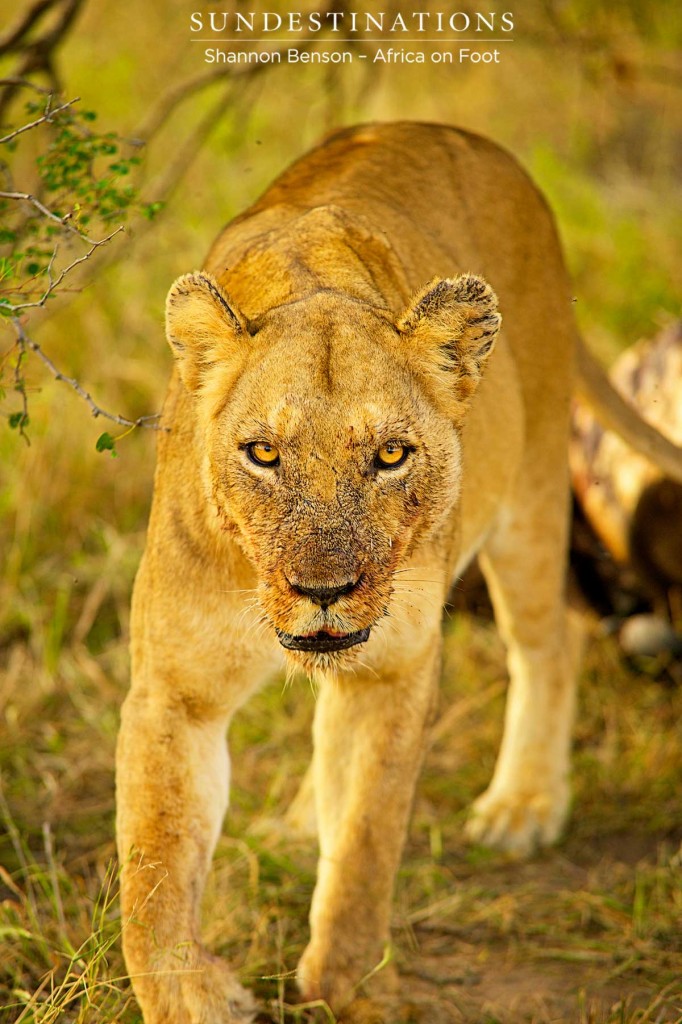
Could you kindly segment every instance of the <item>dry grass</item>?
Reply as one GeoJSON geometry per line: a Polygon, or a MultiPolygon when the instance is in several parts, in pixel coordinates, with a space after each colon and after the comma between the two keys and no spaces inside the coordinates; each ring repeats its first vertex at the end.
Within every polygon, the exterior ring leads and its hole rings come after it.
{"type": "MultiPolygon", "coordinates": [[[[467,806],[489,777],[500,729],[504,673],[500,646],[491,624],[460,619],[449,625],[441,723],[421,783],[395,905],[393,951],[411,1000],[395,1021],[501,1021],[649,1024],[682,1020],[682,890],[679,733],[682,693],[625,672],[615,651],[603,642],[588,651],[577,737],[574,816],[568,836],[558,848],[524,865],[464,844],[460,830],[467,806]]],[[[9,832],[2,850],[2,883],[0,1020],[13,1021],[133,1022],[139,1020],[121,962],[112,839],[113,789],[111,772],[117,707],[126,685],[126,659],[121,638],[94,661],[84,644],[64,643],[49,681],[24,640],[15,640],[5,681],[7,717],[16,724],[15,743],[1,755],[6,788],[1,806],[9,832]]],[[[306,940],[306,915],[314,880],[315,852],[310,843],[284,837],[275,826],[296,789],[307,762],[312,698],[304,680],[286,690],[271,686],[245,709],[233,731],[234,787],[231,813],[217,851],[206,904],[205,934],[212,947],[229,957],[269,1010],[262,1021],[333,1020],[323,1009],[289,1009],[294,1000],[292,973],[306,940]]]]}
{"type": "MultiPolygon", "coordinates": [[[[491,625],[462,618],[449,622],[441,723],[424,771],[396,897],[393,952],[411,1001],[397,1010],[395,1023],[665,1024],[682,1021],[682,760],[680,753],[681,692],[627,671],[609,640],[594,641],[587,653],[576,739],[574,816],[566,839],[557,849],[523,866],[463,843],[460,830],[468,805],[489,779],[501,728],[504,675],[501,649],[491,625]]],[[[494,77],[481,69],[443,80],[432,71],[389,70],[368,85],[359,74],[342,82],[340,106],[330,107],[321,77],[302,72],[289,90],[276,78],[253,96],[248,121],[236,116],[219,127],[162,219],[89,289],[40,324],[39,340],[110,407],[134,417],[159,408],[170,361],[160,334],[164,293],[174,276],[197,265],[217,228],[331,123],[406,116],[447,121],[492,134],[518,153],[550,192],[568,243],[583,325],[609,354],[679,306],[681,259],[673,228],[682,208],[674,174],[682,130],[679,96],[663,74],[673,40],[663,4],[623,4],[617,34],[591,49],[562,49],[522,28],[516,54],[494,77]],[[631,19],[657,25],[638,36],[631,19]]],[[[153,438],[147,433],[126,438],[117,461],[94,452],[101,429],[70,394],[33,373],[31,447],[0,429],[0,762],[4,827],[0,844],[0,1022],[134,1023],[140,1020],[120,955],[113,835],[113,754],[120,704],[127,686],[128,595],[141,550],[153,469],[153,438]]],[[[315,852],[307,843],[286,839],[274,827],[307,763],[313,699],[304,682],[284,691],[275,686],[248,705],[233,729],[234,785],[231,812],[218,848],[206,908],[206,938],[229,957],[268,1007],[262,1022],[332,1021],[324,1007],[291,1009],[291,973],[306,940],[306,914],[314,879],[315,852]]],[[[146,9],[135,30],[115,12],[91,3],[64,55],[70,86],[124,134],[140,121],[163,81],[197,69],[162,19],[180,3],[146,9]]],[[[168,141],[148,157],[151,177],[172,147],[168,141]]],[[[546,30],[542,11],[556,5],[537,5],[536,23],[546,30]]]]}

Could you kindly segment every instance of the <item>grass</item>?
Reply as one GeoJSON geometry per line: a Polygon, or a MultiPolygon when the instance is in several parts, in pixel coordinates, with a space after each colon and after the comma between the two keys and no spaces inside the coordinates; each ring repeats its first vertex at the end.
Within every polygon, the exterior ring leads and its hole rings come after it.
{"type": "MultiPolygon", "coordinates": [[[[503,696],[503,655],[491,624],[459,618],[448,629],[442,710],[416,802],[407,852],[400,875],[394,913],[394,956],[412,1002],[401,1011],[416,1021],[552,1021],[641,1024],[682,1020],[682,860],[680,856],[680,758],[676,756],[682,694],[647,678],[628,675],[608,643],[593,644],[587,655],[577,733],[573,823],[562,845],[524,865],[463,843],[461,829],[467,806],[489,777],[499,736],[503,696]]],[[[15,640],[10,657],[15,683],[7,695],[6,716],[18,725],[22,741],[2,745],[4,841],[0,919],[0,1021],[58,1022],[139,1021],[120,955],[116,868],[112,848],[114,711],[125,690],[126,661],[122,637],[107,646],[107,692],[101,669],[67,632],[50,685],[38,695],[29,691],[28,679],[42,676],[25,640],[15,640]]],[[[233,734],[234,786],[232,809],[217,850],[206,901],[205,936],[212,947],[228,957],[268,1009],[260,1020],[278,1022],[334,1020],[323,1007],[294,1008],[293,970],[306,941],[306,916],[314,881],[315,851],[309,842],[286,838],[273,826],[293,796],[308,755],[312,696],[303,681],[285,691],[272,686],[245,708],[233,734]]]]}
{"type": "MultiPolygon", "coordinates": [[[[608,358],[680,308],[678,153],[682,127],[678,88],[665,74],[673,44],[673,4],[613,4],[606,21],[586,2],[569,6],[529,4],[512,57],[496,70],[464,70],[445,80],[437,70],[389,69],[369,80],[358,74],[336,81],[333,105],[326,81],[312,73],[263,81],[240,109],[216,128],[160,220],[84,291],[35,325],[41,345],[109,407],[133,417],[160,408],[170,361],[160,328],[164,296],[173,277],[198,265],[214,233],[293,157],[335,123],[402,117],[440,120],[489,134],[517,153],[549,195],[565,237],[585,336],[608,358]],[[550,8],[565,21],[560,43],[542,13],[550,8]],[[578,42],[596,26],[590,45],[578,42]]],[[[516,1024],[671,1024],[682,1021],[682,760],[680,752],[681,691],[626,668],[611,640],[595,637],[586,654],[576,735],[573,818],[563,843],[527,864],[515,864],[461,839],[467,807],[489,780],[500,735],[505,684],[502,650],[490,623],[459,617],[448,623],[441,712],[420,786],[395,901],[392,954],[401,972],[406,1000],[390,1024],[516,1024]]],[[[0,428],[0,775],[0,1023],[140,1024],[122,960],[113,837],[113,760],[119,708],[126,689],[129,593],[142,546],[153,471],[154,439],[148,431],[125,438],[116,461],[93,450],[102,428],[64,387],[50,382],[31,369],[31,446],[0,428]]],[[[204,912],[206,941],[229,958],[262,1000],[261,1024],[307,1024],[334,1020],[323,1006],[293,1008],[292,972],[307,939],[307,910],[314,880],[315,850],[306,842],[285,838],[276,827],[308,763],[313,698],[304,682],[288,689],[270,688],[245,707],[230,736],[234,767],[232,808],[217,850],[204,912]]],[[[171,82],[201,70],[181,48],[168,12],[149,7],[134,25],[91,3],[69,41],[61,61],[70,91],[124,135],[144,118],[165,77],[171,82]]],[[[215,102],[216,94],[177,114],[146,164],[152,181],[191,120],[215,102]]]]}

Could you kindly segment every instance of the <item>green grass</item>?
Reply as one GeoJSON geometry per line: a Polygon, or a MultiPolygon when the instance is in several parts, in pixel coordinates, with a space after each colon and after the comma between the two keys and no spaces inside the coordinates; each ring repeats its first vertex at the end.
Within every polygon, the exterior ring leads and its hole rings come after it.
{"type": "Polygon", "coordinates": [[[572,160],[545,143],[536,147],[528,162],[529,170],[546,194],[562,228],[577,300],[576,313],[585,336],[608,346],[605,354],[613,355],[638,339],[652,333],[652,327],[674,316],[679,308],[680,281],[677,239],[682,236],[682,194],[677,183],[663,181],[656,190],[638,186],[620,164],[597,176],[584,162],[572,160]]]}
{"type": "MultiPolygon", "coordinates": [[[[573,821],[563,844],[529,863],[521,864],[463,843],[461,828],[468,804],[487,782],[501,728],[503,655],[491,625],[459,619],[449,627],[441,716],[420,787],[395,903],[393,949],[415,1021],[476,1020],[645,1024],[682,1019],[682,888],[679,732],[682,694],[625,672],[610,645],[594,644],[587,654],[577,735],[573,821]]],[[[103,668],[66,634],[50,686],[23,639],[12,646],[5,720],[15,722],[15,743],[2,745],[4,841],[2,849],[0,1020],[89,1022],[139,1021],[120,956],[116,869],[113,857],[113,787],[111,771],[118,704],[127,685],[123,639],[109,641],[103,668]]],[[[289,1022],[334,1019],[322,1008],[294,1009],[293,970],[306,942],[308,905],[314,882],[315,850],[309,842],[285,837],[273,826],[293,795],[307,759],[312,696],[302,680],[286,691],[273,686],[248,705],[233,731],[234,792],[224,836],[219,842],[206,900],[205,933],[210,946],[228,957],[269,1010],[261,1020],[289,1022]]]]}

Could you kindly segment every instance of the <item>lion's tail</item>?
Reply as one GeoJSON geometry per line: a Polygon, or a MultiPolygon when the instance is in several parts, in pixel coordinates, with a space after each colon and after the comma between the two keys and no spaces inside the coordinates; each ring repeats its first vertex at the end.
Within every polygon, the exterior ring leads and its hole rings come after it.
{"type": "Polygon", "coordinates": [[[613,386],[604,370],[587,349],[582,339],[578,338],[577,357],[578,395],[592,407],[601,425],[615,432],[629,445],[656,465],[667,476],[682,484],[682,448],[671,442],[656,429],[644,421],[634,407],[625,400],[613,386]]]}

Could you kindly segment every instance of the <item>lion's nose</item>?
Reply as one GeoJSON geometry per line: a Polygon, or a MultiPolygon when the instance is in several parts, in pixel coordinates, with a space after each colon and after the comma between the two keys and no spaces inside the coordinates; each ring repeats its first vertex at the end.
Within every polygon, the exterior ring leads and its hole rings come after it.
{"type": "Polygon", "coordinates": [[[293,589],[298,593],[309,598],[323,609],[326,609],[340,597],[353,591],[360,581],[359,576],[358,579],[349,581],[341,585],[321,587],[309,587],[289,581],[293,589]]]}

